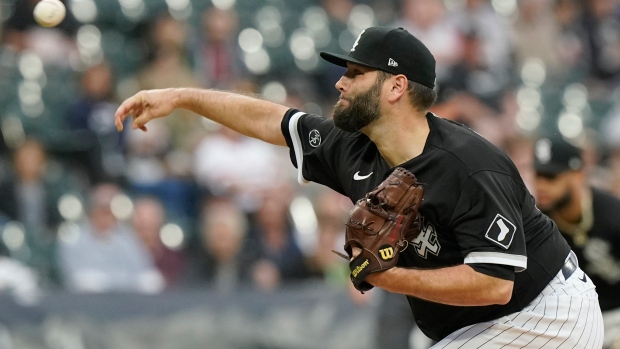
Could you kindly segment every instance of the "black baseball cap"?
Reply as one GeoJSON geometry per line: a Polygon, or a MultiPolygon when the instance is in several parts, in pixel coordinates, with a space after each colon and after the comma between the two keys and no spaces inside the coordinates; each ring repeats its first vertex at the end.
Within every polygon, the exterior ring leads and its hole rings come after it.
{"type": "Polygon", "coordinates": [[[563,139],[541,138],[535,143],[534,152],[534,169],[537,174],[548,175],[554,176],[567,171],[573,171],[581,169],[583,165],[582,153],[581,149],[563,139]]]}
{"type": "Polygon", "coordinates": [[[348,55],[321,52],[320,56],[328,62],[341,66],[346,67],[348,62],[354,63],[380,70],[396,75],[403,74],[410,80],[434,89],[436,76],[434,57],[425,45],[406,30],[402,28],[378,27],[371,27],[364,30],[357,39],[348,55]]]}

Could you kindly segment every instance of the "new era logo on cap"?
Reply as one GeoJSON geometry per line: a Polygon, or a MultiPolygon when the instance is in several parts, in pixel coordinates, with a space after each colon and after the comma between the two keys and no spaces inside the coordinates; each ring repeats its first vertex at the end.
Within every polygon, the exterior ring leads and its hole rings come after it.
{"type": "Polygon", "coordinates": [[[388,66],[397,67],[398,67],[398,63],[391,58],[388,61],[388,66]]]}

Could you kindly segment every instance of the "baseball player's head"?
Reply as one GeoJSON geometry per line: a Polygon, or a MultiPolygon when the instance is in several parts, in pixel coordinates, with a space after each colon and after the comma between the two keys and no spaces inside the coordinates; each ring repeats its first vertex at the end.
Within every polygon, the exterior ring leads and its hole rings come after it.
{"type": "Polygon", "coordinates": [[[384,82],[394,76],[404,76],[407,81],[407,92],[410,102],[418,111],[427,111],[436,100],[436,94],[434,90],[436,77],[435,70],[435,59],[426,46],[419,40],[403,28],[371,27],[362,31],[348,54],[340,54],[321,52],[321,57],[331,63],[348,68],[345,77],[353,78],[358,72],[376,71],[376,79],[373,85],[365,90],[357,91],[343,91],[340,79],[336,86],[341,92],[341,100],[337,103],[334,113],[334,121],[337,126],[346,131],[358,131],[381,116],[380,99],[384,82]]]}
{"type": "Polygon", "coordinates": [[[584,180],[582,150],[576,146],[562,139],[541,138],[535,143],[534,150],[534,170],[536,175],[535,179],[537,206],[544,212],[550,212],[561,208],[568,204],[573,198],[576,192],[581,189],[584,180]]]}

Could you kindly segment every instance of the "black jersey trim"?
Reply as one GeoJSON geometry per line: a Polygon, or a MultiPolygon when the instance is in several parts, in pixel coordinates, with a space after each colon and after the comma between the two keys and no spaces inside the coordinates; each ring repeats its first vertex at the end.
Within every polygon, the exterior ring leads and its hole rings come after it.
{"type": "Polygon", "coordinates": [[[297,164],[298,174],[297,179],[300,185],[304,185],[311,182],[303,177],[303,150],[302,141],[300,136],[297,130],[297,127],[299,120],[306,113],[298,112],[293,114],[289,120],[288,129],[289,127],[289,132],[292,142],[297,164]]]}
{"type": "Polygon", "coordinates": [[[504,253],[492,252],[471,252],[465,257],[464,264],[480,263],[497,264],[507,265],[515,267],[515,272],[521,272],[527,269],[527,257],[519,255],[512,255],[504,253]]]}

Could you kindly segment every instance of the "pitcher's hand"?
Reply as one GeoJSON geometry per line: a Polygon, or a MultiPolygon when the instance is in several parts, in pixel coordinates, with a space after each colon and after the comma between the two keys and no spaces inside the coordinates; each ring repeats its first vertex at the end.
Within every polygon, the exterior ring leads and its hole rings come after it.
{"type": "Polygon", "coordinates": [[[120,105],[115,114],[115,123],[116,127],[119,132],[123,130],[123,123],[129,115],[133,115],[133,121],[131,125],[132,129],[136,129],[147,130],[145,124],[151,120],[169,115],[175,108],[174,102],[175,98],[175,94],[174,89],[163,89],[159,90],[155,90],[141,91],[126,100],[120,105]]]}

